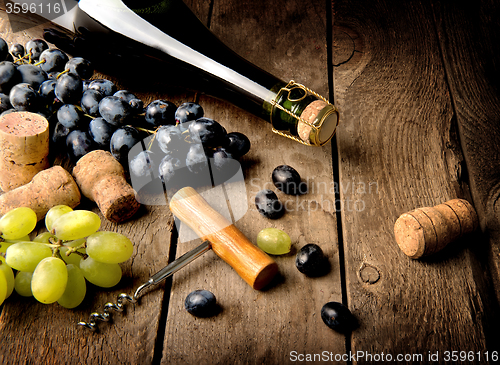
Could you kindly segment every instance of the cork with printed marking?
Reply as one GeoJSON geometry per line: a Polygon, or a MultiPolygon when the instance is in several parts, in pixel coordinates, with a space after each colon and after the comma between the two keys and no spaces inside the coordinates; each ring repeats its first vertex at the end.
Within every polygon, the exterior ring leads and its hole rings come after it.
{"type": "Polygon", "coordinates": [[[48,155],[49,153],[49,124],[46,118],[38,114],[27,112],[14,112],[3,115],[0,119],[0,189],[5,192],[9,191],[29,183],[37,173],[49,167],[48,155]]]}
{"type": "Polygon", "coordinates": [[[468,201],[461,199],[454,199],[433,207],[424,207],[402,214],[395,222],[394,230],[396,241],[401,250],[408,256],[414,259],[431,255],[443,249],[450,243],[465,235],[475,231],[478,227],[479,223],[476,211],[468,201]]]}

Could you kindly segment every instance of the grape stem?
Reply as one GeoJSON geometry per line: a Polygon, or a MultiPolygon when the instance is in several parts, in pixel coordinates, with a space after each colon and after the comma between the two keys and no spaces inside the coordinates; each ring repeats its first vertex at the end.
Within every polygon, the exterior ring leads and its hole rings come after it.
{"type": "Polygon", "coordinates": [[[59,251],[62,248],[66,248],[68,249],[65,255],[68,256],[74,253],[75,254],[82,256],[84,259],[88,257],[88,255],[77,251],[80,249],[85,249],[86,247],[86,241],[81,244],[81,245],[73,247],[73,246],[64,245],[62,240],[58,239],[57,241],[55,240],[51,237],[50,239],[49,237],[49,243],[46,243],[47,246],[51,247],[53,254],[54,257],[62,258],[59,251]]]}
{"type": "Polygon", "coordinates": [[[56,77],[56,79],[60,79],[58,78],[64,74],[69,72],[69,69],[67,69],[59,73],[56,77]]]}

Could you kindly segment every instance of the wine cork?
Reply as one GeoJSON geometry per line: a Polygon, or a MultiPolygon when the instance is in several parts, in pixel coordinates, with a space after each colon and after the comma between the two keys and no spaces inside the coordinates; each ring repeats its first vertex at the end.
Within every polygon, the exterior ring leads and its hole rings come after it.
{"type": "Polygon", "coordinates": [[[337,109],[332,105],[322,100],[316,100],[307,105],[300,115],[301,121],[300,119],[297,125],[297,132],[300,139],[305,143],[311,145],[322,146],[328,142],[334,135],[339,122],[339,117],[337,109]]]}
{"type": "Polygon", "coordinates": [[[477,215],[471,204],[465,200],[461,199],[454,199],[434,207],[427,207],[419,208],[407,213],[402,214],[395,222],[394,230],[396,241],[401,250],[408,256],[415,259],[435,253],[441,250],[450,243],[463,236],[476,230],[479,224],[477,215]]]}
{"type": "Polygon", "coordinates": [[[105,218],[113,222],[119,223],[130,218],[138,211],[140,204],[136,199],[134,189],[129,185],[125,179],[123,166],[108,152],[103,150],[96,150],[87,154],[79,159],[73,171],[73,175],[84,196],[97,203],[98,207],[105,218]]]}
{"type": "Polygon", "coordinates": [[[29,183],[37,173],[49,167],[48,155],[49,153],[49,122],[41,115],[29,112],[13,112],[0,117],[0,190],[6,192],[29,183]]]}
{"type": "MultiPolygon", "coordinates": [[[[300,115],[301,119],[312,125],[313,125],[318,115],[325,106],[328,104],[321,100],[316,100],[308,105],[300,115]]],[[[299,121],[297,126],[297,130],[298,134],[302,141],[309,143],[310,141],[310,135],[312,130],[311,126],[301,121],[299,121]]]]}
{"type": "Polygon", "coordinates": [[[14,189],[0,196],[0,216],[15,208],[20,207],[29,207],[36,213],[38,221],[44,218],[49,209],[57,205],[67,205],[73,208],[79,205],[81,197],[79,188],[70,173],[60,166],[54,166],[37,173],[29,183],[14,189]]]}

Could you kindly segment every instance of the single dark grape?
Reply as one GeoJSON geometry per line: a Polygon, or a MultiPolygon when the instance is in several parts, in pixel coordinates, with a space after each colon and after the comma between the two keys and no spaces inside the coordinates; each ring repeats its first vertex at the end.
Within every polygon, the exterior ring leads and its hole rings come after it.
{"type": "Polygon", "coordinates": [[[110,141],[112,136],[116,129],[116,127],[106,122],[102,117],[98,117],[91,120],[89,124],[88,133],[95,143],[98,148],[104,150],[110,150],[110,141]]]}
{"type": "Polygon", "coordinates": [[[66,142],[67,137],[72,130],[68,128],[61,124],[61,123],[57,122],[54,127],[54,129],[52,133],[52,142],[57,145],[64,145],[66,142]]]}
{"type": "Polygon", "coordinates": [[[30,55],[32,60],[38,60],[42,52],[49,48],[47,43],[42,39],[34,39],[30,40],[26,43],[25,48],[26,54],[30,55]]]}
{"type": "Polygon", "coordinates": [[[125,124],[131,118],[133,114],[132,107],[125,101],[116,96],[107,96],[102,99],[99,103],[99,114],[109,123],[115,126],[120,126],[125,124]]]}
{"type": "Polygon", "coordinates": [[[267,218],[272,219],[277,219],[284,215],[285,210],[283,205],[277,196],[273,191],[268,189],[260,190],[256,195],[255,200],[255,204],[257,209],[260,214],[267,218]]]}
{"type": "Polygon", "coordinates": [[[40,62],[39,66],[43,71],[48,72],[60,71],[64,71],[66,63],[69,61],[69,57],[65,53],[58,49],[47,49],[42,52],[40,56],[39,61],[40,62]]]}
{"type": "Polygon", "coordinates": [[[91,116],[98,117],[99,115],[99,102],[103,99],[103,95],[98,91],[94,89],[88,89],[82,94],[81,105],[83,111],[87,114],[91,116]]]}
{"type": "Polygon", "coordinates": [[[0,61],[2,61],[6,59],[9,53],[8,45],[3,38],[0,38],[0,61]]]}
{"type": "Polygon", "coordinates": [[[58,109],[57,114],[57,119],[59,123],[72,130],[77,129],[84,130],[85,124],[85,120],[82,112],[79,107],[73,104],[64,104],[58,109]]]}
{"type": "Polygon", "coordinates": [[[185,102],[178,107],[175,113],[175,119],[177,123],[184,123],[198,119],[204,116],[204,111],[202,107],[198,104],[193,102],[185,102]]]}
{"type": "Polygon", "coordinates": [[[91,64],[91,62],[81,57],[75,57],[66,62],[64,69],[69,71],[67,72],[78,76],[82,79],[89,79],[93,74],[94,70],[91,64]]]}
{"type": "Polygon", "coordinates": [[[184,140],[180,130],[177,126],[170,125],[168,126],[162,126],[157,130],[156,135],[156,140],[161,150],[165,153],[172,151],[177,151],[181,150],[184,146],[188,145],[184,140]]]}
{"type": "Polygon", "coordinates": [[[209,291],[205,290],[196,290],[190,293],[189,293],[185,300],[185,309],[191,314],[198,317],[208,317],[216,314],[217,308],[215,295],[209,291]]]}
{"type": "Polygon", "coordinates": [[[10,102],[9,96],[3,93],[0,93],[0,113],[4,113],[3,112],[12,108],[12,106],[10,102]]]}
{"type": "Polygon", "coordinates": [[[145,118],[146,122],[152,126],[156,127],[164,125],[175,125],[175,119],[174,115],[177,108],[174,103],[164,100],[154,100],[146,107],[145,112],[145,118]]]}
{"type": "Polygon", "coordinates": [[[144,108],[144,106],[143,101],[136,96],[132,93],[126,90],[119,90],[112,96],[116,96],[130,104],[134,112],[138,113],[142,113],[144,108]]]}
{"type": "Polygon", "coordinates": [[[60,76],[57,80],[55,91],[56,97],[62,102],[66,104],[79,104],[83,93],[83,84],[81,79],[77,76],[72,74],[67,73],[60,76]]]}
{"type": "Polygon", "coordinates": [[[56,81],[52,79],[48,79],[41,84],[39,90],[38,90],[40,95],[46,98],[52,99],[56,97],[55,94],[55,89],[56,81]]]}
{"type": "Polygon", "coordinates": [[[135,99],[131,99],[129,102],[129,103],[133,110],[134,111],[138,114],[143,113],[144,111],[144,104],[142,100],[137,98],[135,99]]]}
{"type": "Polygon", "coordinates": [[[48,79],[41,84],[38,91],[40,95],[40,101],[44,108],[51,113],[58,109],[60,107],[60,103],[55,95],[55,91],[56,81],[51,79],[48,79]]]}
{"type": "Polygon", "coordinates": [[[21,58],[24,56],[25,52],[24,46],[22,44],[16,43],[14,44],[12,44],[9,50],[12,55],[17,58],[21,58]]]}
{"type": "Polygon", "coordinates": [[[280,165],[273,170],[272,175],[272,180],[274,184],[278,189],[287,194],[293,195],[297,195],[305,193],[305,184],[301,183],[301,178],[299,174],[293,167],[286,165],[280,165]]]}
{"type": "Polygon", "coordinates": [[[353,330],[356,325],[356,320],[355,318],[347,307],[341,303],[337,302],[328,302],[322,307],[321,312],[321,317],[324,323],[330,328],[336,331],[343,333],[353,330]]]}
{"type": "Polygon", "coordinates": [[[88,86],[89,89],[94,89],[100,92],[105,96],[111,96],[117,91],[117,87],[116,86],[112,81],[104,79],[97,79],[91,81],[88,86]]]}
{"type": "Polygon", "coordinates": [[[202,117],[193,122],[189,126],[189,132],[192,140],[196,142],[201,142],[205,148],[215,148],[222,145],[225,139],[226,135],[226,131],[219,123],[212,119],[204,117],[202,117]]]}
{"type": "Polygon", "coordinates": [[[19,84],[22,80],[21,75],[17,69],[17,68],[12,62],[6,61],[2,61],[0,64],[0,92],[4,93],[8,93],[14,85],[19,84]]]}
{"type": "Polygon", "coordinates": [[[24,64],[17,67],[17,69],[21,77],[21,82],[30,84],[35,90],[38,90],[41,84],[48,79],[47,73],[40,68],[34,65],[28,64],[24,64]]]}
{"type": "Polygon", "coordinates": [[[67,152],[69,156],[72,161],[76,162],[82,157],[93,150],[94,150],[93,142],[86,132],[79,130],[73,130],[67,135],[66,142],[67,152]]]}
{"type": "Polygon", "coordinates": [[[125,167],[123,168],[128,168],[128,154],[130,150],[136,143],[140,142],[141,138],[139,131],[135,128],[130,126],[123,126],[125,127],[118,128],[113,134],[110,141],[110,151],[115,158],[125,167]]]}
{"type": "Polygon", "coordinates": [[[250,141],[247,136],[239,132],[231,132],[226,135],[226,143],[224,144],[225,150],[229,152],[235,159],[239,159],[247,153],[249,152],[251,145],[250,141]]]}
{"type": "Polygon", "coordinates": [[[163,157],[158,167],[158,172],[161,179],[164,184],[167,184],[175,176],[177,171],[183,166],[181,162],[176,156],[175,158],[172,154],[168,154],[163,157]]]}
{"type": "Polygon", "coordinates": [[[320,276],[325,274],[328,268],[328,261],[321,248],[321,247],[315,244],[305,244],[299,251],[296,256],[295,264],[298,270],[302,273],[310,277],[315,277],[320,276]]]}
{"type": "Polygon", "coordinates": [[[126,90],[122,90],[119,90],[112,95],[118,97],[121,99],[127,102],[134,99],[138,99],[136,95],[126,90]]]}
{"type": "Polygon", "coordinates": [[[154,176],[153,171],[155,168],[153,160],[154,156],[153,152],[149,150],[143,150],[137,154],[134,158],[129,161],[129,167],[130,173],[138,177],[147,176],[154,176]]]}
{"type": "Polygon", "coordinates": [[[192,145],[191,146],[186,157],[186,165],[189,171],[196,174],[203,172],[208,168],[208,164],[206,155],[202,145],[197,143],[192,145]]]}
{"type": "Polygon", "coordinates": [[[234,161],[233,156],[223,148],[219,147],[212,152],[212,154],[211,158],[213,159],[212,166],[216,168],[217,170],[221,170],[223,169],[231,163],[231,161],[234,161]]]}
{"type": "Polygon", "coordinates": [[[10,90],[9,97],[11,105],[18,111],[27,111],[34,112],[38,111],[39,107],[38,94],[29,84],[25,83],[19,83],[10,90]]]}

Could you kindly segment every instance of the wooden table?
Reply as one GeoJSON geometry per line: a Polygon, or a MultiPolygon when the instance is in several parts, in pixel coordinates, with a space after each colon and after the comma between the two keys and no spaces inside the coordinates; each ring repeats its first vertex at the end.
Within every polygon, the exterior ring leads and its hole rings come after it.
{"type": "MultiPolygon", "coordinates": [[[[341,114],[341,124],[333,142],[322,148],[309,148],[272,134],[268,124],[224,102],[181,90],[149,90],[147,85],[132,89],[147,103],[160,97],[179,103],[196,99],[208,115],[232,131],[244,132],[254,145],[242,161],[247,187],[249,212],[236,224],[254,243],[261,228],[276,227],[287,231],[294,241],[290,255],[275,257],[282,275],[268,290],[254,291],[211,251],[143,297],[138,305],[128,305],[125,314],[113,314],[113,323],[99,323],[99,334],[84,330],[75,324],[122,292],[130,292],[174,258],[194,247],[199,242],[178,242],[167,206],[144,206],[136,218],[121,225],[104,222],[102,228],[127,234],[135,244],[134,256],[123,265],[124,279],[112,290],[91,289],[84,303],[74,311],[13,295],[3,306],[0,319],[1,364],[213,364],[360,363],[389,360],[405,363],[449,363],[489,363],[498,355],[500,280],[500,206],[500,109],[499,6],[492,1],[469,2],[423,1],[405,2],[392,0],[306,1],[188,0],[188,5],[220,38],[241,55],[284,80],[296,80],[334,101],[341,114]],[[458,196],[472,201],[480,217],[480,229],[430,258],[412,261],[401,252],[394,239],[393,226],[398,215],[418,207],[433,206],[458,196]],[[269,222],[254,209],[253,198],[259,189],[269,185],[271,171],[281,163],[295,167],[309,186],[309,193],[296,199],[280,194],[281,201],[288,201],[289,212],[281,219],[269,222]],[[295,252],[308,242],[322,246],[332,266],[326,277],[306,278],[294,267],[295,252]],[[346,335],[336,333],[321,322],[320,309],[328,300],[345,302],[359,321],[359,328],[346,335]],[[182,308],[187,293],[202,288],[214,292],[222,310],[217,316],[203,319],[193,317],[182,308]]],[[[13,34],[4,11],[0,19],[0,35],[10,43],[40,36],[44,24],[13,34]]],[[[126,79],[115,80],[121,88],[131,88],[126,79]]],[[[19,17],[15,22],[37,22],[33,18],[19,17]]]]}

